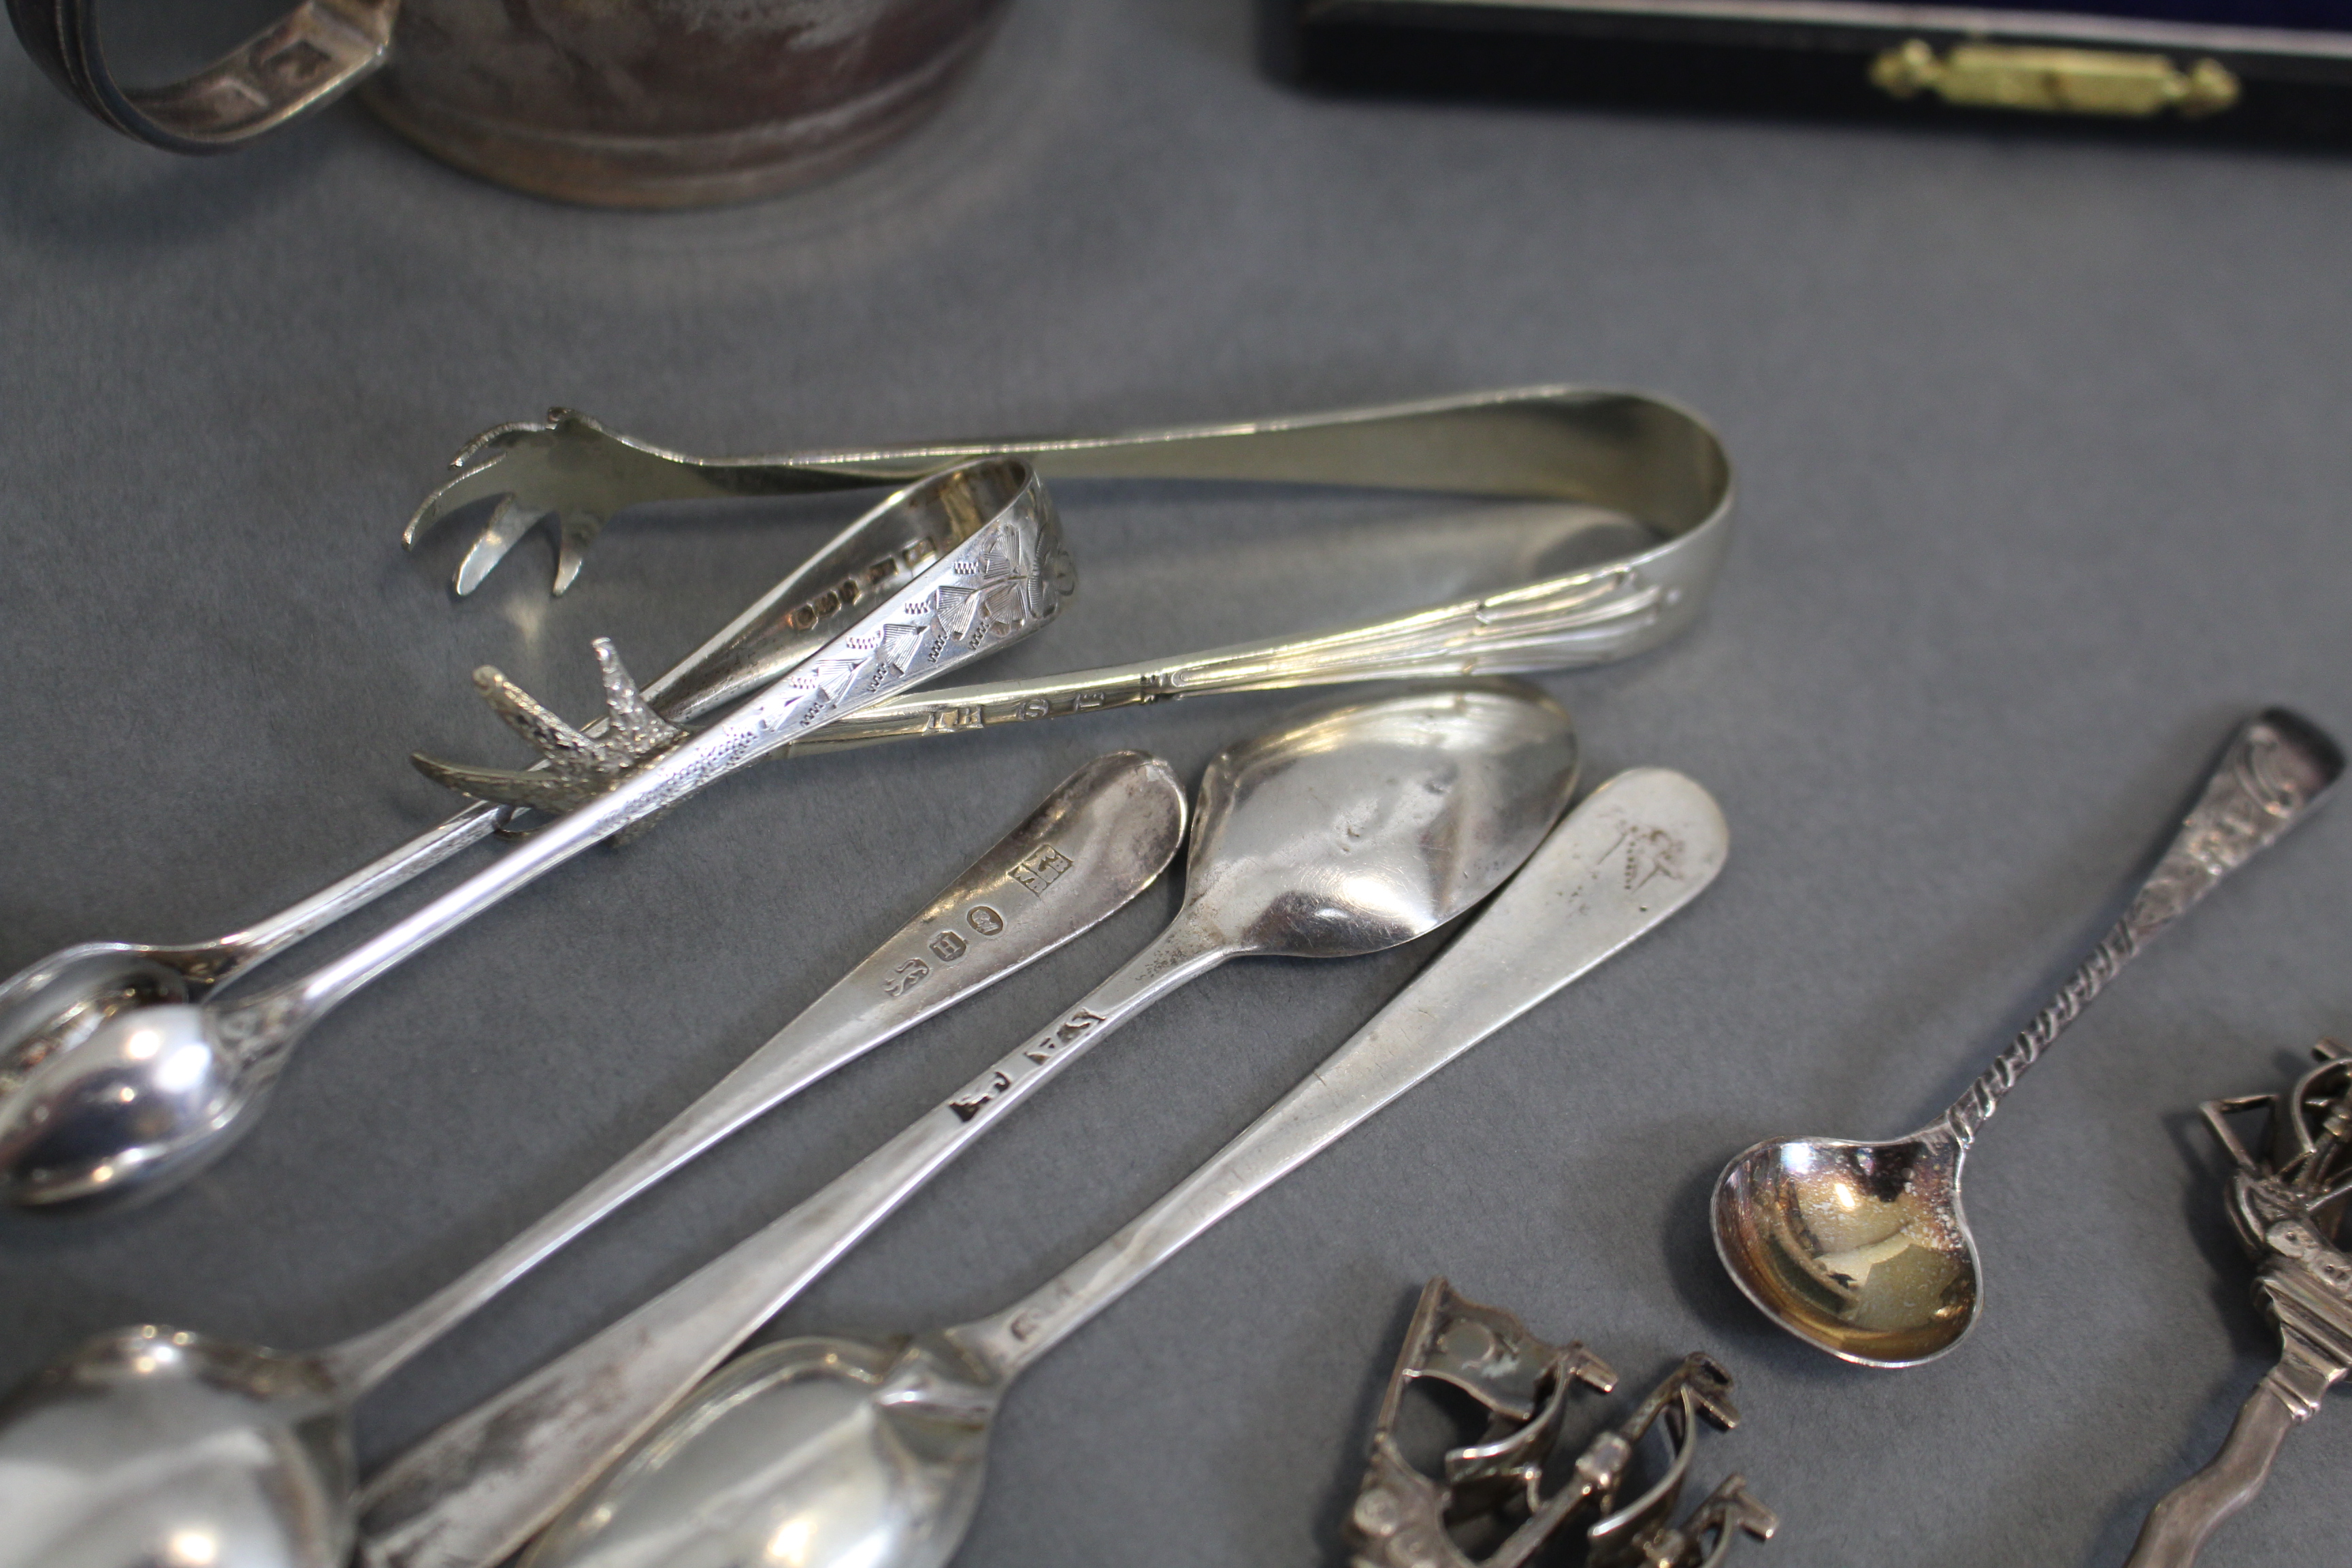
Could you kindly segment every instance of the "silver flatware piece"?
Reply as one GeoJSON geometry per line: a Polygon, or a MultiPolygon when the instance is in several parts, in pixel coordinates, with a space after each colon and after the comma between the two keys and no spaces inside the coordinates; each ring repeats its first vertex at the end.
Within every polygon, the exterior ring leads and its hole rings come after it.
{"type": "MultiPolygon", "coordinates": [[[[668,732],[614,659],[604,664],[620,742],[652,742],[639,759],[599,780],[600,788],[468,879],[306,977],[242,999],[191,1002],[161,967],[124,988],[86,994],[59,1015],[48,1011],[57,985],[71,991],[88,980],[71,966],[37,966],[29,983],[11,985],[0,1042],[0,1191],[19,1204],[47,1205],[152,1193],[185,1179],[220,1153],[257,1109],[300,1036],[360,986],[551,868],[835,718],[950,670],[1044,626],[1073,584],[1052,505],[1036,476],[1018,460],[994,459],[941,472],[898,493],[887,504],[919,537],[938,542],[938,552],[898,591],[872,598],[814,651],[697,733],[668,732]]],[[[129,956],[108,949],[100,963],[129,956]]]]}
{"type": "Polygon", "coordinates": [[[1528,689],[1431,690],[1324,710],[1221,752],[1197,789],[1183,904],[1164,932],[1100,985],[935,1109],[765,1230],[604,1331],[426,1439],[367,1487],[359,1561],[372,1568],[488,1568],[520,1546],[761,1324],[1003,1117],[1145,1007],[1231,959],[1246,956],[1339,957],[1378,952],[1429,931],[1483,899],[1534,850],[1564,806],[1575,775],[1576,747],[1567,714],[1528,689]]]}
{"type": "Polygon", "coordinates": [[[1843,1360],[1873,1367],[1908,1368],[1947,1352],[1974,1326],[1980,1307],[1979,1264],[1960,1202],[1962,1166],[1976,1136],[2024,1072],[2134,956],[2233,871],[2301,820],[2327,793],[2345,765],[2341,748],[2310,720],[2273,708],[2250,719],[2231,741],[2176,837],[2116,923],[2052,999],[1951,1108],[1914,1134],[1882,1143],[1815,1137],[1759,1142],[1736,1157],[1722,1173],[1714,1193],[1711,1221],[1719,1258],[1741,1289],[1775,1324],[1843,1360]]]}
{"type": "Polygon", "coordinates": [[[471,1269],[387,1323],[323,1351],[291,1354],[149,1323],[99,1335],[0,1405],[0,1568],[128,1568],[133,1564],[286,1563],[339,1564],[351,1550],[355,1521],[349,1411],[366,1393],[548,1256],[639,1192],[819,1078],[1072,940],[1128,903],[1160,873],[1183,838],[1184,794],[1164,762],[1127,752],[1100,758],[1077,772],[894,935],[719,1082],[617,1163],[471,1269]]]}
{"type": "MultiPolygon", "coordinates": [[[[1643,575],[1684,589],[1682,613],[1648,630],[1650,643],[1669,637],[1705,596],[1722,558],[1731,503],[1730,465],[1717,437],[1697,416],[1670,401],[1642,393],[1549,385],[1479,392],[1421,401],[1111,434],[956,440],[726,458],[696,458],[622,435],[572,409],[551,408],[543,421],[517,421],[478,434],[451,460],[456,473],[420,505],[403,534],[410,546],[444,519],[481,500],[498,503],[456,573],[456,592],[468,595],[526,534],[544,521],[557,531],[556,594],[572,584],[588,548],[613,513],[640,502],[817,493],[906,482],[943,465],[990,456],[1021,457],[1051,483],[1066,479],[1172,479],[1304,484],[1570,502],[1608,508],[1655,530],[1669,542],[1639,557],[1643,575]]],[[[1645,636],[1639,625],[1624,627],[1621,658],[1645,636]]]]}
{"type": "Polygon", "coordinates": [[[2314,1047],[2320,1063],[2282,1094],[2235,1097],[2205,1103],[2202,1115],[2233,1163],[2228,1184],[2230,1218],[2242,1244],[2257,1266],[2253,1294],[2259,1308],[2281,1336],[2282,1355],[2243,1403],[2221,1449],[2207,1466],[2169,1492],[2154,1506],[2124,1568],[2189,1568],[2216,1527],[2259,1495],[2288,1433],[2316,1414],[2327,1393],[2352,1372],[2352,1253],[2344,1224],[2352,1198],[2352,1054],[2330,1040],[2314,1047]],[[2239,1138],[2229,1118],[2256,1109],[2268,1111],[2268,1146],[2258,1159],[2239,1138]]]}
{"type": "MultiPolygon", "coordinates": [[[[528,1568],[769,1568],[781,1558],[801,1568],[936,1568],[954,1555],[982,1493],[989,1425],[1017,1376],[1213,1226],[1454,1059],[1672,916],[1711,883],[1727,854],[1727,829],[1713,798],[1687,777],[1664,769],[1634,769],[1605,784],[1560,824],[1482,912],[1374,1018],[1223,1149],[1102,1245],[1023,1300],[988,1318],[908,1340],[811,1336],[761,1347],[705,1383],[566,1511],[525,1559],[528,1568]]],[[[1632,1509],[1604,1537],[1649,1535],[1655,1510],[1633,1498],[1632,1509]]]]}

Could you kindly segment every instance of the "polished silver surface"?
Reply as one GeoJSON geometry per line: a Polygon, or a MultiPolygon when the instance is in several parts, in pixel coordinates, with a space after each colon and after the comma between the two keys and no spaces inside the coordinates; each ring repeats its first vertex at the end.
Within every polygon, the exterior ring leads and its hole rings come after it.
{"type": "MultiPolygon", "coordinates": [[[[80,943],[45,957],[0,984],[0,1123],[9,1097],[30,1069],[121,1010],[154,1002],[198,1003],[262,962],[497,832],[511,814],[477,803],[408,843],[278,913],[210,942],[172,946],[106,942],[80,943]]],[[[905,505],[894,495],[864,513],[667,673],[643,688],[642,698],[664,721],[690,722],[778,679],[858,623],[858,606],[903,589],[954,542],[953,531],[936,509],[905,505]]],[[[0,1163],[0,1195],[19,1205],[37,1205],[75,1195],[47,1183],[26,1184],[0,1163]]],[[[584,727],[583,740],[605,734],[602,720],[584,727]]]]}
{"type": "Polygon", "coordinates": [[[989,455],[1023,457],[1050,481],[1075,479],[1223,480],[1360,487],[1580,503],[1608,508],[1656,531],[1667,542],[1622,561],[1618,625],[1595,624],[1596,659],[1622,657],[1673,637],[1711,589],[1726,544],[1732,495],[1730,464],[1715,433],[1687,409],[1647,394],[1552,385],[1488,391],[1409,403],[1116,434],[940,442],[735,458],[698,458],[623,436],[571,409],[551,409],[544,421],[514,422],[477,435],[452,460],[458,472],[421,504],[403,536],[409,544],[452,512],[495,497],[498,505],[457,570],[457,592],[469,593],[525,534],[544,521],[559,537],[554,591],[560,594],[576,578],[585,549],[614,512],[645,501],[804,493],[903,482],[943,464],[989,455]]]}
{"type": "Polygon", "coordinates": [[[1691,1352],[1617,1425],[1603,1429],[1571,1458],[1561,1447],[1571,1396],[1583,1389],[1612,1392],[1617,1374],[1578,1341],[1558,1347],[1535,1337],[1513,1313],[1464,1299],[1442,1276],[1423,1288],[1376,1418],[1366,1474],[1342,1529],[1354,1568],[1519,1568],[1549,1553],[1574,1525],[1584,1538],[1586,1568],[1718,1568],[1740,1533],[1769,1540],[1779,1522],[1734,1473],[1677,1524],[1700,1428],[1737,1426],[1729,1373],[1705,1353],[1691,1352]],[[1444,1449],[1432,1470],[1416,1465],[1397,1436],[1407,1389],[1423,1378],[1450,1386],[1484,1413],[1484,1427],[1472,1441],[1444,1449]],[[1654,1430],[1665,1439],[1664,1463],[1646,1463],[1643,1449],[1654,1430]]]}
{"type": "Polygon", "coordinates": [[[1621,563],[1486,595],[1303,637],[1274,639],[1051,677],[908,694],[845,718],[792,746],[794,752],[823,751],[1052,719],[1209,694],[1275,690],[1369,680],[1432,679],[1527,673],[1612,661],[1629,654],[1628,633],[1677,616],[1696,591],[1621,563]]]}
{"type": "Polygon", "coordinates": [[[2272,708],[2253,716],[2233,736],[2171,844],[2116,922],[2053,998],[1953,1106],[1933,1122],[1905,1138],[1878,1143],[1811,1137],[1757,1143],[1728,1163],[1715,1189],[1711,1220],[1718,1257],[1740,1289],[1776,1324],[1841,1358],[1864,1365],[1894,1368],[1916,1365],[1949,1351],[1974,1324],[1980,1308],[1979,1266],[1959,1197],[1966,1152],[2001,1099],[2081,1011],[2147,942],[2317,805],[2343,771],[2344,753],[2331,738],[2300,715],[2272,708]]]}
{"type": "Polygon", "coordinates": [[[380,67],[388,57],[400,0],[304,0],[203,70],[161,87],[125,89],[116,81],[106,59],[94,0],[10,0],[8,9],[21,42],[51,79],[102,121],[151,145],[190,153],[226,151],[337,97],[380,67]]]}
{"type": "Polygon", "coordinates": [[[646,1187],[817,1079],[1058,947],[1121,908],[1160,873],[1183,838],[1183,793],[1164,763],[1129,752],[1087,763],[891,938],[729,1075],[607,1172],[471,1269],[383,1326],[317,1353],[287,1354],[148,1324],[95,1339],[14,1396],[0,1419],[0,1565],[279,1564],[327,1568],[347,1554],[354,1530],[349,1405],[543,1258],[646,1187]]]}
{"type": "MultiPolygon", "coordinates": [[[[945,471],[898,492],[885,506],[940,547],[902,588],[879,597],[819,647],[709,727],[638,763],[462,884],[308,976],[244,1000],[186,1003],[149,966],[129,986],[88,992],[92,973],[123,954],[88,952],[66,964],[45,961],[1,996],[0,1087],[0,1191],[20,1205],[83,1202],[157,1190],[191,1174],[226,1147],[226,1136],[256,1110],[299,1036],[358,987],[550,868],[825,722],[1029,635],[1052,618],[1073,582],[1051,503],[1035,474],[1017,460],[992,459],[945,471]]],[[[757,607],[729,629],[756,628],[757,607]]]]}
{"type": "Polygon", "coordinates": [[[2233,1162],[2228,1187],[2231,1225],[2257,1268],[2254,1300],[2281,1335],[2283,1354],[2242,1405],[2221,1452],[2206,1467],[2167,1494],[2151,1510],[2125,1568],[2189,1568],[2215,1528],[2260,1493],[2287,1433],[2316,1414],[2326,1394],[2352,1371],[2352,1251],[2347,1250],[2346,1217],[2352,1202],[2352,1053],[2325,1039],[2314,1048],[2320,1063],[2282,1094],[2236,1097],[2205,1103],[2203,1117],[2233,1162]],[[2261,1159],[2252,1155],[2227,1119],[2255,1109],[2268,1111],[2269,1146],[2261,1159]]]}
{"type": "Polygon", "coordinates": [[[412,1449],[366,1489],[360,1560],[373,1568],[489,1568],[537,1531],[765,1321],[1008,1112],[1143,1008],[1228,960],[1242,956],[1341,957],[1380,951],[1423,934],[1483,899],[1534,850],[1568,800],[1577,753],[1566,712],[1529,689],[1428,690],[1323,710],[1227,750],[1210,763],[1197,795],[1183,905],[1160,936],[1087,996],[835,1181],[727,1255],[412,1449]]]}
{"type": "MultiPolygon", "coordinates": [[[[1670,917],[1707,886],[1726,860],[1728,832],[1714,799],[1685,775],[1642,768],[1610,780],[1555,829],[1486,910],[1372,1020],[1218,1153],[1107,1241],[1026,1298],[991,1317],[913,1339],[799,1338],[757,1350],[702,1385],[563,1514],[525,1560],[534,1568],[936,1568],[953,1555],[980,1498],[989,1424],[1013,1379],[1201,1234],[1471,1047],[1670,917]]],[[[446,1568],[491,1559],[479,1556],[393,1560],[446,1568]]]]}
{"type": "MultiPolygon", "coordinates": [[[[968,453],[1019,450],[1070,476],[1283,479],[1553,499],[1614,508],[1667,536],[1667,542],[1612,563],[1471,599],[1304,637],[1275,639],[1122,666],[881,701],[790,747],[801,751],[948,733],[1210,693],[1276,689],[1355,680],[1517,673],[1607,662],[1643,651],[1682,630],[1711,590],[1727,542],[1729,464],[1705,424],[1667,402],[1636,395],[1539,388],[1329,414],[1112,437],[885,448],[783,458],[704,461],[645,447],[567,410],[478,436],[453,461],[459,472],[418,510],[407,539],[459,508],[498,495],[499,503],[457,573],[457,592],[470,594],[520,539],[545,518],[557,527],[559,594],[573,580],[606,515],[643,500],[898,484],[968,453]]],[[[476,677],[492,708],[550,757],[529,774],[417,759],[428,775],[482,801],[408,844],[253,927],[194,945],[86,942],[43,958],[0,984],[0,1065],[39,1047],[38,1036],[71,1033],[119,1006],[151,999],[195,1001],[259,963],[488,836],[515,804],[569,808],[646,753],[609,742],[604,720],[573,731],[490,668],[476,677]]],[[[809,656],[873,596],[898,591],[942,548],[919,514],[887,502],[869,511],[642,695],[656,720],[683,724],[765,684],[809,656]]],[[[55,1201],[48,1187],[25,1187],[0,1168],[0,1194],[19,1204],[55,1201]]],[[[609,689],[626,704],[616,654],[599,647],[609,689]]]]}

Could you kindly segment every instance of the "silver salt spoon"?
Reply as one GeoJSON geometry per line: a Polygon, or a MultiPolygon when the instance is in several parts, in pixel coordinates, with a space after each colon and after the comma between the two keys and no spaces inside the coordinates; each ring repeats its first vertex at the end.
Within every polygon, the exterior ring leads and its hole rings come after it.
{"type": "Polygon", "coordinates": [[[2001,1099],[2082,1010],[2147,942],[2315,806],[2343,769],[2343,753],[2326,734],[2301,716],[2273,708],[2252,718],[2234,736],[2170,846],[2118,921],[2057,994],[1951,1109],[1916,1133],[1886,1143],[1812,1138],[1760,1142],[1734,1158],[1717,1181],[1711,1211],[1717,1254],[1739,1288],[1775,1324],[1846,1361],[1873,1367],[1903,1369],[1951,1350],[1976,1321],[1980,1301],[1977,1253],[1959,1200],[1964,1157],[2001,1099]]]}

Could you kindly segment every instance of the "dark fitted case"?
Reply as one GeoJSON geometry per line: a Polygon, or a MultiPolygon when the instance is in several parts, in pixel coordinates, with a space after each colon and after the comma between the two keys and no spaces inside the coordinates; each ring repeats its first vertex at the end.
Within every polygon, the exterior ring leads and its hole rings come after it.
{"type": "Polygon", "coordinates": [[[1880,4],[1862,0],[1291,0],[1281,64],[1302,84],[1349,90],[2018,124],[2023,118],[2116,127],[2136,135],[2244,138],[2352,144],[2352,0],[2047,0],[1980,7],[1880,4]]]}

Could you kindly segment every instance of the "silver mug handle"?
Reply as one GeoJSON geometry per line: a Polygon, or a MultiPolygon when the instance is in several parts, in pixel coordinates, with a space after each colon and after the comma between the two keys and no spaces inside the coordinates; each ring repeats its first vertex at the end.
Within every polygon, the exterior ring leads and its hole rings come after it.
{"type": "Polygon", "coordinates": [[[164,86],[125,89],[113,79],[103,58],[94,14],[98,0],[5,0],[10,17],[25,47],[56,82],[98,118],[122,132],[158,147],[186,153],[227,151],[339,95],[386,59],[400,0],[308,0],[201,71],[164,86]]]}

